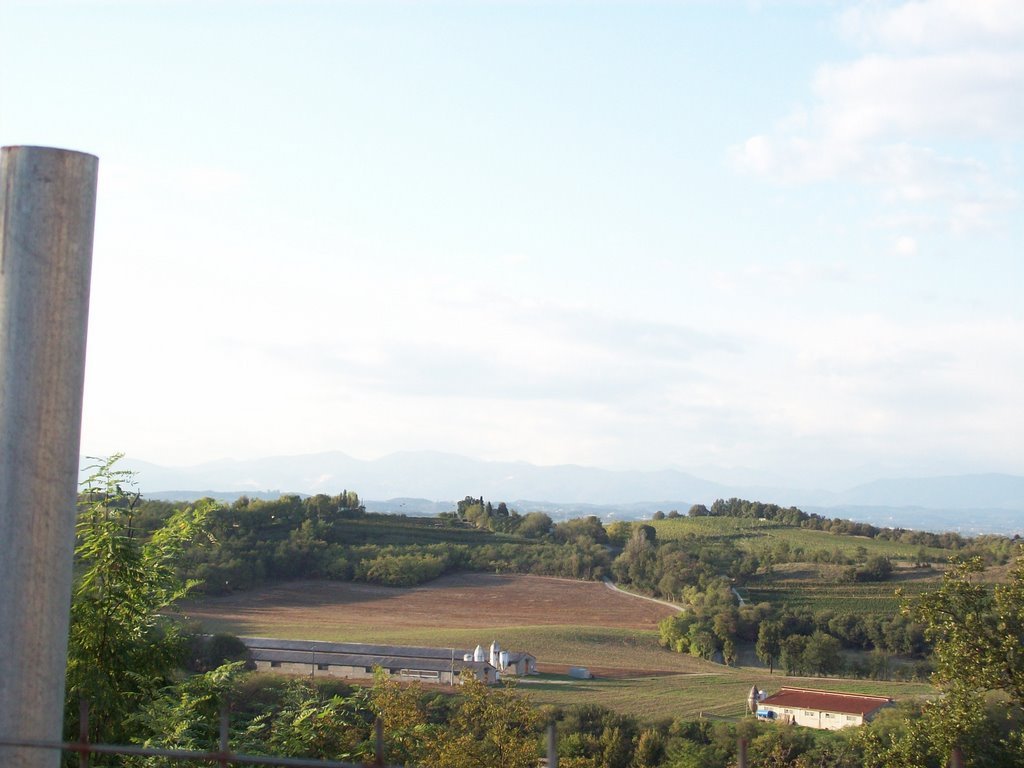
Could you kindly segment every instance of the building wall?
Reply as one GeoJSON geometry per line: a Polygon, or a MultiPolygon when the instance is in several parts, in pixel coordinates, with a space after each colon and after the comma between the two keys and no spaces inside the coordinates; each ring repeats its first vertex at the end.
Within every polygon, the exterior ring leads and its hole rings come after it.
{"type": "Polygon", "coordinates": [[[761,703],[760,707],[776,713],[776,719],[780,722],[791,722],[802,726],[820,729],[837,730],[849,726],[861,725],[865,721],[860,714],[847,714],[797,708],[785,708],[773,705],[768,705],[761,703]]]}
{"type": "MultiPolygon", "coordinates": [[[[255,661],[257,671],[309,677],[327,677],[363,680],[374,678],[373,670],[354,666],[332,664],[324,665],[301,662],[285,662],[255,661]]],[[[394,679],[435,683],[450,685],[459,683],[459,671],[453,676],[450,670],[417,670],[409,668],[396,670],[388,675],[394,679]]],[[[485,683],[495,683],[494,677],[486,671],[476,676],[485,683]]]]}

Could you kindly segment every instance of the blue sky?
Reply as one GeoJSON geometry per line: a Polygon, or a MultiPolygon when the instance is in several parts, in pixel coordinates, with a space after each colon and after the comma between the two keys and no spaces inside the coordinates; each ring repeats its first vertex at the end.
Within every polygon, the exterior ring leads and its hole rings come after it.
{"type": "Polygon", "coordinates": [[[837,486],[882,475],[1024,470],[1024,319],[1020,306],[1024,122],[1024,6],[1015,0],[883,2],[463,2],[5,0],[0,9],[0,143],[59,146],[93,152],[101,161],[83,439],[85,453],[124,452],[166,465],[337,449],[365,459],[401,450],[433,449],[488,459],[638,468],[680,467],[708,477],[837,486]]]}

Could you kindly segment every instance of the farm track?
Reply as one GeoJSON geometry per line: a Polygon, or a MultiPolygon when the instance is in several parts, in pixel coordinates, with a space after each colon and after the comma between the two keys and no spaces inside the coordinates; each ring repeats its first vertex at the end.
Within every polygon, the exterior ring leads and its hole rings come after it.
{"type": "Polygon", "coordinates": [[[677,612],[681,612],[686,610],[685,606],[678,605],[670,602],[647,596],[634,593],[623,589],[606,577],[602,580],[606,587],[615,592],[630,596],[636,598],[649,601],[672,609],[677,612]]]}

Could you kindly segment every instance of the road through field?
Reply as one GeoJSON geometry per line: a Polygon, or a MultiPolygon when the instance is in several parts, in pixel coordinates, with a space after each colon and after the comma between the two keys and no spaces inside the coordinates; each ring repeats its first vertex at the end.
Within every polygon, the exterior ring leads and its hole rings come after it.
{"type": "Polygon", "coordinates": [[[677,605],[673,603],[647,596],[632,593],[622,589],[616,585],[609,579],[606,576],[603,580],[605,585],[610,589],[616,592],[635,598],[645,600],[671,608],[678,613],[686,610],[684,606],[677,605]]]}

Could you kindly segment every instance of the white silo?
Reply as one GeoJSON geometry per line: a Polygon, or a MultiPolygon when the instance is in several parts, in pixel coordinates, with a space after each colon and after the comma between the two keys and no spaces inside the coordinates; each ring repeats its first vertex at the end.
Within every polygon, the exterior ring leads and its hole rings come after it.
{"type": "Polygon", "coordinates": [[[497,641],[495,639],[491,644],[489,650],[489,662],[494,668],[499,668],[500,658],[500,647],[497,641]]]}
{"type": "Polygon", "coordinates": [[[504,670],[509,666],[510,657],[510,653],[507,651],[501,651],[499,659],[500,665],[499,669],[504,670]]]}
{"type": "Polygon", "coordinates": [[[473,656],[473,660],[479,662],[485,661],[485,654],[483,649],[481,645],[477,645],[474,652],[473,656]]]}

